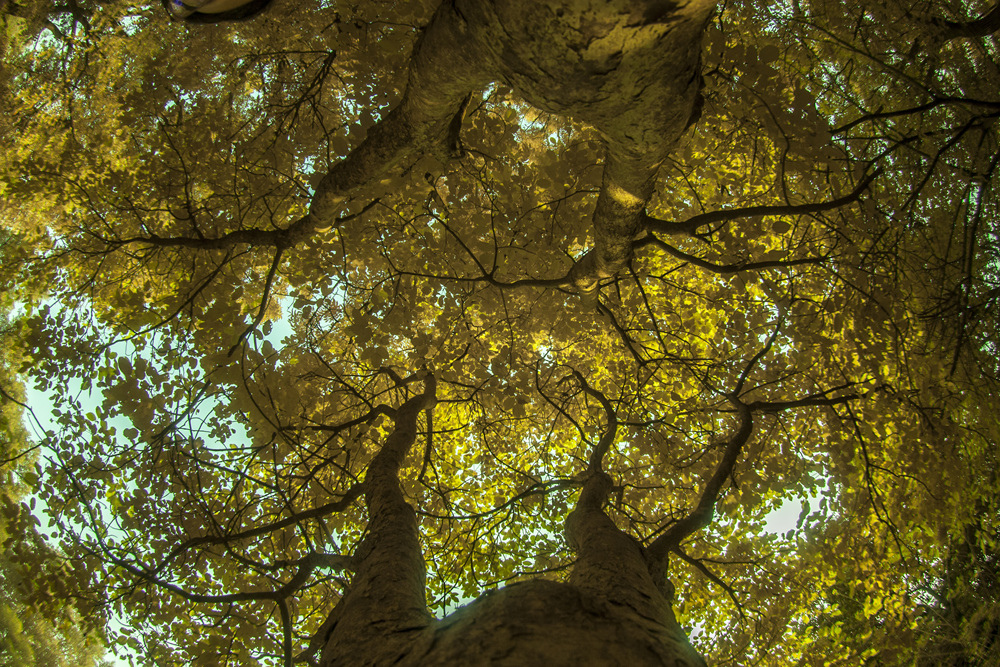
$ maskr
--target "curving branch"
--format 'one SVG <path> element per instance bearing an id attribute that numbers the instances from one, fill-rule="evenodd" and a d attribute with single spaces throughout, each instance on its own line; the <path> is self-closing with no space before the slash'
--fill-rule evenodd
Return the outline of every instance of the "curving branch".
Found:
<path id="1" fill-rule="evenodd" d="M 192 538 L 185 541 L 172 550 L 152 572 L 161 571 L 183 552 L 195 547 L 223 544 L 228 544 L 254 538 L 309 519 L 318 518 L 347 509 L 361 494 L 363 490 L 363 483 L 356 483 L 339 499 L 322 505 L 298 512 L 293 513 L 283 519 L 242 531 L 220 535 L 209 535 Z"/>
<path id="2" fill-rule="evenodd" d="M 113 564 L 125 570 L 137 578 L 166 590 L 192 602 L 221 604 L 244 601 L 261 600 L 282 600 L 293 594 L 306 584 L 313 571 L 318 567 L 330 567 L 338 569 L 349 569 L 353 563 L 351 557 L 313 552 L 296 561 L 287 564 L 298 568 L 297 572 L 284 584 L 273 590 L 250 591 L 228 594 L 205 594 L 193 593 L 175 584 L 161 580 L 155 573 L 111 554 L 105 546 L 105 556 Z"/>
<path id="3" fill-rule="evenodd" d="M 970 21 L 954 21 L 938 18 L 932 19 L 932 24 L 942 29 L 947 39 L 985 37 L 1000 31 L 1000 2 L 996 2 L 993 7 L 981 16 Z"/>
<path id="4" fill-rule="evenodd" d="M 654 562 L 665 562 L 671 552 L 679 552 L 680 545 L 687 537 L 709 526 L 714 517 L 714 509 L 724 483 L 732 474 L 737 460 L 753 431 L 755 414 L 759 412 L 765 413 L 805 407 L 830 406 L 847 403 L 862 397 L 855 393 L 833 396 L 829 395 L 859 384 L 855 382 L 848 383 L 798 399 L 783 401 L 761 401 L 743 402 L 738 395 L 749 371 L 773 342 L 773 336 L 764 347 L 746 367 L 740 379 L 738 390 L 728 396 L 739 419 L 736 432 L 724 443 L 724 453 L 713 475 L 706 484 L 698 503 L 689 514 L 672 525 L 647 547 L 647 552 Z"/>
<path id="5" fill-rule="evenodd" d="M 714 518 L 715 507 L 723 485 L 730 476 L 743 447 L 749 439 L 754 426 L 753 411 L 733 394 L 730 399 L 736 409 L 739 419 L 737 430 L 724 445 L 723 455 L 713 475 L 707 482 L 697 505 L 689 514 L 672 525 L 647 547 L 647 553 L 654 562 L 665 562 L 670 552 L 679 547 L 682 541 L 692 534 L 709 526 Z"/>
<path id="6" fill-rule="evenodd" d="M 273 247 L 281 251 L 289 249 L 303 242 L 320 230 L 317 221 L 307 215 L 296 220 L 284 228 L 264 229 L 255 228 L 234 230 L 217 237 L 202 237 L 195 228 L 196 236 L 162 236 L 152 233 L 142 236 L 134 236 L 121 239 L 101 239 L 108 247 L 115 248 L 130 245 L 144 245 L 157 248 L 176 247 L 207 251 L 212 250 L 230 249 L 240 245 L 255 247 Z M 376 198 L 354 213 L 338 217 L 331 226 L 338 226 L 360 217 L 379 204 L 380 200 Z"/>
<path id="7" fill-rule="evenodd" d="M 664 569 L 670 552 L 677 550 L 685 539 L 694 533 L 708 527 L 714 518 L 715 508 L 724 483 L 730 478 L 744 446 L 751 436 L 754 425 L 754 410 L 761 404 L 747 404 L 740 398 L 750 374 L 764 356 L 771 350 L 784 323 L 783 313 L 762 348 L 746 363 L 737 380 L 735 387 L 727 396 L 739 418 L 736 431 L 724 444 L 722 457 L 711 478 L 707 481 L 697 504 L 688 514 L 668 528 L 648 546 L 647 551 L 650 558 Z"/>
<path id="8" fill-rule="evenodd" d="M 593 475 L 603 472 L 602 465 L 604 457 L 614 441 L 617 433 L 618 421 L 615 409 L 607 398 L 604 393 L 591 387 L 581 373 L 574 369 L 573 374 L 585 392 L 600 402 L 606 414 L 607 425 L 598 443 L 595 447 L 588 462 L 587 475 Z"/>
<path id="9" fill-rule="evenodd" d="M 673 550 L 680 558 L 699 571 L 708 579 L 723 589 L 734 603 L 741 618 L 745 622 L 747 619 L 743 607 L 736 594 L 735 590 L 707 567 L 702 560 L 694 558 L 678 547 Z"/>
<path id="10" fill-rule="evenodd" d="M 266 278 L 258 311 L 254 318 L 248 327 L 241 333 L 236 342 L 230 349 L 228 353 L 230 357 L 237 351 L 262 322 L 270 299 L 274 278 L 280 265 L 281 259 L 284 247 L 278 246 Z"/>
<path id="11" fill-rule="evenodd" d="M 866 114 L 831 131 L 831 136 L 841 134 L 862 123 L 908 115 L 924 113 L 940 106 L 951 104 L 963 104 L 984 107 L 990 109 L 1000 109 L 1000 102 L 962 97 L 945 96 L 936 98 L 930 102 L 912 107 L 908 107 L 904 109 Z"/>
<path id="12" fill-rule="evenodd" d="M 783 401 L 754 401 L 746 404 L 752 411 L 768 413 L 803 407 L 809 407 L 832 406 L 841 404 L 861 398 L 860 394 L 854 393 L 844 394 L 837 396 L 829 396 L 832 392 L 841 391 L 859 383 L 849 383 L 798 399 Z"/>
<path id="13" fill-rule="evenodd" d="M 145 236 L 137 236 L 116 240 L 104 240 L 108 245 L 114 247 L 137 244 L 158 247 L 178 247 L 205 250 L 230 249 L 238 245 L 247 245 L 257 247 L 272 246 L 270 247 L 287 248 L 294 244 L 294 240 L 307 235 L 314 229 L 313 222 L 305 215 L 284 228 L 266 229 L 240 229 L 229 232 L 217 237 L 187 236 L 176 236 L 166 237 L 151 233 Z"/>
<path id="14" fill-rule="evenodd" d="M 877 170 L 865 178 L 848 194 L 830 201 L 795 205 L 766 205 L 706 212 L 679 222 L 666 221 L 652 217 L 644 213 L 642 219 L 645 228 L 650 231 L 671 235 L 681 235 L 696 236 L 700 227 L 720 223 L 726 223 L 745 218 L 761 216 L 775 216 L 800 215 L 823 212 L 836 209 L 858 201 L 865 191 L 881 172 Z"/>
<path id="15" fill-rule="evenodd" d="M 554 480 L 534 482 L 522 491 L 510 497 L 505 501 L 496 505 L 491 509 L 478 512 L 462 514 L 437 514 L 423 510 L 415 510 L 418 515 L 440 520 L 459 520 L 463 521 L 488 517 L 500 513 L 532 496 L 543 496 L 553 491 L 581 486 L 579 481 L 571 479 L 552 479 Z"/>
<path id="16" fill-rule="evenodd" d="M 774 268 L 788 268 L 797 266 L 822 263 L 828 259 L 824 256 L 807 257 L 790 260 L 779 260 L 755 262 L 744 262 L 725 264 L 717 264 L 687 253 L 667 243 L 655 235 L 651 234 L 636 244 L 653 245 L 662 249 L 672 256 L 699 268 L 723 275 L 731 274 L 746 271 L 757 271 Z"/>

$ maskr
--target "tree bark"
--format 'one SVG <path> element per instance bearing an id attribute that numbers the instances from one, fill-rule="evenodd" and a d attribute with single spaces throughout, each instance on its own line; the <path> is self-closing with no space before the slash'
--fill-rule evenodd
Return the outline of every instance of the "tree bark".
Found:
<path id="1" fill-rule="evenodd" d="M 584 294 L 594 293 L 601 279 L 615 275 L 632 257 L 632 242 L 642 229 L 642 216 L 653 192 L 658 169 L 694 116 L 700 85 L 701 36 L 715 4 L 714 0 L 666 1 L 602 0 L 565 0 L 555 3 L 528 3 L 521 1 L 480 2 L 467 0 L 460 9 L 470 22 L 483 27 L 472 32 L 491 56 L 500 78 L 535 107 L 593 125 L 603 136 L 606 154 L 602 186 L 593 217 L 595 248 L 575 265 L 570 279 Z"/>
<path id="2" fill-rule="evenodd" d="M 434 153 L 443 158 L 447 156 L 448 148 L 446 139 L 451 122 L 463 108 L 463 101 L 471 93 L 490 81 L 490 71 L 475 43 L 468 38 L 464 21 L 449 2 L 443 2 L 416 44 L 408 66 L 408 82 L 402 100 L 381 120 L 370 129 L 364 141 L 330 169 L 318 185 L 310 206 L 311 227 L 303 233 L 311 233 L 315 228 L 329 223 L 351 191 L 401 167 L 406 157 L 420 151 Z"/>
<path id="3" fill-rule="evenodd" d="M 485 595 L 441 621 L 434 621 L 426 607 L 424 587 L 425 570 L 413 511 L 402 497 L 397 473 L 415 439 L 418 413 L 434 405 L 435 379 L 428 375 L 424 392 L 403 404 L 395 414 L 395 429 L 370 465 L 364 484 L 369 517 L 368 534 L 354 555 L 357 570 L 350 587 L 320 631 L 323 667 L 373 665 L 449 666 L 456 665 L 507 665 L 518 667 L 591 664 L 660 665 L 670 667 L 704 667 L 705 661 L 694 651 L 674 617 L 666 591 L 668 585 L 639 543 L 615 526 L 603 509 L 612 485 L 609 475 L 592 471 L 567 522 L 566 536 L 578 555 L 568 583 L 537 580 L 513 585 Z"/>
<path id="4" fill-rule="evenodd" d="M 583 294 L 595 294 L 601 279 L 615 274 L 630 261 L 634 239 L 641 231 L 659 167 L 694 115 L 700 87 L 701 35 L 714 5 L 712 1 L 565 0 L 554 3 L 530 3 L 523 0 L 451 0 L 441 5 L 416 47 L 403 100 L 347 158 L 332 168 L 318 187 L 309 217 L 313 228 L 332 217 L 351 190 L 398 166 L 414 150 L 441 149 L 466 96 L 488 80 L 501 80 L 538 108 L 593 124 L 605 141 L 606 155 L 603 182 L 593 216 L 595 247 L 574 266 L 569 277 Z M 322 665 L 515 665 L 624 664 L 702 667 L 705 663 L 688 642 L 671 611 L 667 580 L 639 543 L 617 528 L 603 510 L 612 481 L 598 466 L 592 470 L 567 525 L 567 537 L 579 556 L 568 583 L 532 580 L 488 594 L 441 621 L 432 621 L 424 600 L 424 570 L 414 514 L 401 495 L 397 472 L 415 438 L 417 414 L 435 403 L 433 378 L 428 377 L 426 391 L 397 409 L 395 430 L 371 464 L 364 484 L 369 516 L 368 535 L 353 557 L 358 569 L 350 587 L 321 631 Z"/>
<path id="5" fill-rule="evenodd" d="M 309 221 L 300 231 L 306 235 L 329 223 L 351 191 L 400 166 L 403 158 L 420 149 L 446 154 L 448 129 L 466 97 L 490 80 L 501 80 L 537 108 L 592 124 L 605 142 L 605 166 L 602 185 L 593 217 L 595 247 L 575 264 L 568 278 L 583 294 L 594 294 L 601 279 L 613 276 L 631 260 L 634 240 L 640 233 L 660 165 L 695 116 L 700 86 L 701 36 L 715 4 L 714 0 L 565 0 L 553 3 L 535 3 L 522 0 L 450 0 L 441 5 L 417 44 L 409 66 L 408 86 L 401 103 L 371 130 L 367 138 L 323 178 L 312 200 Z"/>
<path id="6" fill-rule="evenodd" d="M 369 516 L 367 535 L 354 553 L 355 571 L 349 591 L 341 598 L 324 627 L 322 665 L 392 665 L 412 651 L 415 643 L 432 620 L 425 599 L 425 570 L 414 511 L 405 501 L 398 480 L 398 471 L 416 437 L 418 417 L 423 410 L 431 409 L 436 402 L 434 377 L 427 375 L 424 393 L 407 400 L 396 412 L 394 430 L 369 466 L 364 483 L 364 496 Z"/>

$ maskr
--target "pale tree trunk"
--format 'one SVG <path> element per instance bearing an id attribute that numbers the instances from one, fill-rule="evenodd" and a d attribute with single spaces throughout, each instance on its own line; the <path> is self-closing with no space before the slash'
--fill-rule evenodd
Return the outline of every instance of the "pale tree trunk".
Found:
<path id="1" fill-rule="evenodd" d="M 642 233 L 643 214 L 653 192 L 658 169 L 684 130 L 695 119 L 700 87 L 701 36 L 715 4 L 714 0 L 665 1 L 613 0 L 568 0 L 540 3 L 523 0 L 453 0 L 442 4 L 417 44 L 409 65 L 408 84 L 401 103 L 370 131 L 364 142 L 330 170 L 316 191 L 309 215 L 297 224 L 297 239 L 330 224 L 350 191 L 403 166 L 418 153 L 445 157 L 454 150 L 464 99 L 490 81 L 502 81 L 535 107 L 591 124 L 601 133 L 605 144 L 605 166 L 602 185 L 593 217 L 595 247 L 577 262 L 565 279 L 585 294 L 593 294 L 602 278 L 613 276 L 631 260 L 634 238 Z"/>

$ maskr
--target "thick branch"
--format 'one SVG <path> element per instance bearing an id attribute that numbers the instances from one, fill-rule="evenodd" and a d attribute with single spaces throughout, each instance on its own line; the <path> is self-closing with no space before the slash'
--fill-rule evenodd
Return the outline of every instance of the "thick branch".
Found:
<path id="1" fill-rule="evenodd" d="M 827 397 L 826 394 L 830 391 L 794 400 L 786 401 L 754 401 L 748 404 L 749 408 L 755 412 L 775 412 L 802 407 L 832 406 L 859 399 L 860 395 L 852 393 L 834 397 Z"/>
<path id="2" fill-rule="evenodd" d="M 490 80 L 489 62 L 477 44 L 466 33 L 466 22 L 449 1 L 441 4 L 418 41 L 410 58 L 407 87 L 402 100 L 388 115 L 373 126 L 364 141 L 330 169 L 320 182 L 311 203 L 309 216 L 319 224 L 332 220 L 337 210 L 350 192 L 402 166 L 405 159 L 416 151 L 429 150 L 445 160 L 454 150 L 458 135 L 455 118 L 460 123 L 469 95 Z"/>

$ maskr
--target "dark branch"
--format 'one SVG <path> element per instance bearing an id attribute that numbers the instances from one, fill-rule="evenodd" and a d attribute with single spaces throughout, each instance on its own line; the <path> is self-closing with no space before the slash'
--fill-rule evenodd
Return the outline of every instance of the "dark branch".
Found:
<path id="1" fill-rule="evenodd" d="M 1000 1 L 987 12 L 980 17 L 971 21 L 959 22 L 942 19 L 934 19 L 931 23 L 943 29 L 948 39 L 986 37 L 1000 30 Z"/>
<path id="2" fill-rule="evenodd" d="M 617 416 L 613 406 L 603 393 L 591 387 L 581 373 L 574 369 L 573 374 L 585 392 L 599 401 L 606 412 L 607 424 L 605 430 L 591 455 L 588 466 L 587 473 L 591 475 L 602 472 L 602 463 L 605 455 L 613 443 L 617 432 L 618 422 Z"/>
<path id="3" fill-rule="evenodd" d="M 322 517 L 332 513 L 342 511 L 351 505 L 360 495 L 363 489 L 363 483 L 356 483 L 340 499 L 323 505 L 299 512 L 293 513 L 283 519 L 254 527 L 248 530 L 221 535 L 208 535 L 189 539 L 174 548 L 155 571 L 161 570 L 182 552 L 195 547 L 222 544 L 228 544 L 253 538 L 310 519 Z"/>
<path id="4" fill-rule="evenodd" d="M 834 389 L 792 401 L 755 401 L 748 404 L 749 408 L 755 412 L 775 412 L 802 407 L 829 406 L 841 404 L 861 398 L 858 394 L 851 393 L 835 397 L 826 397 L 825 395 Z"/>
<path id="5" fill-rule="evenodd" d="M 291 565 L 298 565 L 298 571 L 284 584 L 275 590 L 247 591 L 237 593 L 216 595 L 193 593 L 175 584 L 161 580 L 153 573 L 114 556 L 106 551 L 106 557 L 113 563 L 142 580 L 171 592 L 192 602 L 211 603 L 219 604 L 255 600 L 282 600 L 295 592 L 305 584 L 316 567 L 323 566 L 329 567 L 335 564 L 343 569 L 349 567 L 353 561 L 348 557 L 327 554 L 311 553 Z"/>
<path id="6" fill-rule="evenodd" d="M 683 560 L 701 572 L 704 576 L 724 590 L 725 590 L 735 605 L 744 623 L 747 619 L 742 605 L 739 601 L 733 588 L 727 584 L 719 577 L 715 574 L 701 561 L 690 556 L 678 547 L 673 550 Z"/>
<path id="7" fill-rule="evenodd" d="M 727 264 L 716 264 L 682 251 L 668 244 L 651 233 L 645 238 L 638 242 L 637 245 L 655 245 L 674 257 L 706 270 L 723 275 L 747 271 L 761 270 L 773 268 L 788 268 L 801 265 L 818 264 L 826 260 L 826 257 L 809 257 L 790 260 L 778 260 L 758 262 L 746 262 Z"/>
<path id="8" fill-rule="evenodd" d="M 657 219 L 644 213 L 641 218 L 647 230 L 670 235 L 695 235 L 700 227 L 717 223 L 758 216 L 772 216 L 801 215 L 822 212 L 839 208 L 857 201 L 880 172 L 876 171 L 863 179 L 851 193 L 830 201 L 806 204 L 790 205 L 768 205 L 707 212 L 692 217 L 682 222 L 674 222 Z"/>
<path id="9" fill-rule="evenodd" d="M 970 98 L 946 96 L 921 105 L 898 110 L 866 114 L 857 119 L 831 131 L 833 136 L 845 132 L 862 123 L 913 114 L 919 114 L 947 104 L 966 104 L 996 109 L 1000 109 L 1000 102 L 994 101 L 979 100 Z"/>
<path id="10" fill-rule="evenodd" d="M 264 317 L 265 312 L 270 300 L 270 295 L 275 275 L 280 264 L 281 258 L 284 248 L 279 246 L 276 251 L 273 260 L 266 278 L 259 308 L 257 314 L 251 323 L 243 332 L 228 352 L 228 356 L 232 356 L 240 347 L 260 324 Z"/>
<path id="11" fill-rule="evenodd" d="M 736 432 L 725 444 L 723 456 L 712 477 L 706 484 L 697 506 L 686 516 L 672 525 L 648 547 L 648 554 L 654 562 L 664 562 L 671 551 L 679 547 L 682 541 L 692 534 L 709 526 L 714 516 L 714 509 L 723 485 L 731 474 L 744 445 L 748 441 L 753 429 L 753 415 L 751 409 L 734 396 L 730 399 L 733 403 L 739 416 L 739 424 Z"/>

